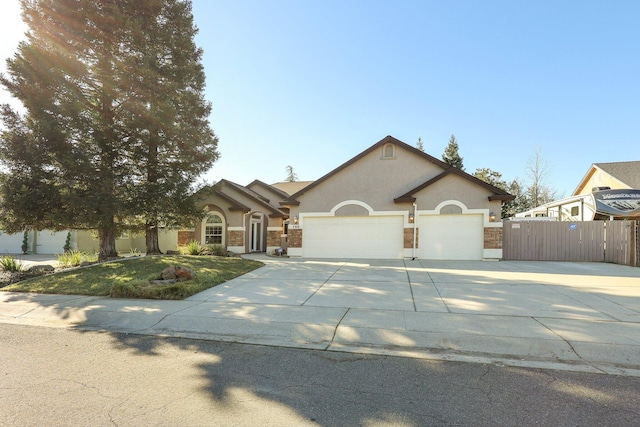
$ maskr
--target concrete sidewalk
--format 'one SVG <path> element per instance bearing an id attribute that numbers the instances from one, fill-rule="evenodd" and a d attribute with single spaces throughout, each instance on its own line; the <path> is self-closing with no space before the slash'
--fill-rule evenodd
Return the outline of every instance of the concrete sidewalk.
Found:
<path id="1" fill-rule="evenodd" d="M 194 338 L 267 345 L 445 360 L 465 361 L 625 375 L 640 376 L 640 269 L 610 264 L 592 263 L 518 262 L 473 262 L 330 260 L 282 259 L 257 256 L 266 266 L 182 301 L 131 300 L 75 296 L 25 294 L 0 292 L 0 322 Z"/>

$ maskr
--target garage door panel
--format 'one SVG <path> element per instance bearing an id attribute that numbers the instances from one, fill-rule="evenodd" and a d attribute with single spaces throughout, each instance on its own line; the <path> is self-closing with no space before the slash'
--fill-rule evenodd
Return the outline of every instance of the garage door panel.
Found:
<path id="1" fill-rule="evenodd" d="M 303 240 L 303 256 L 314 258 L 366 258 L 379 259 L 390 258 L 394 259 L 402 258 L 403 246 L 403 216 L 364 216 L 362 217 L 309 217 L 304 219 Z"/>
<path id="2" fill-rule="evenodd" d="M 64 252 L 64 245 L 66 241 L 67 231 L 56 232 L 48 230 L 37 231 L 36 242 L 36 253 L 41 254 L 60 254 Z"/>
<path id="3" fill-rule="evenodd" d="M 422 259 L 445 260 L 480 260 L 483 256 L 483 215 L 426 215 L 419 218 L 419 243 L 418 256 Z"/>

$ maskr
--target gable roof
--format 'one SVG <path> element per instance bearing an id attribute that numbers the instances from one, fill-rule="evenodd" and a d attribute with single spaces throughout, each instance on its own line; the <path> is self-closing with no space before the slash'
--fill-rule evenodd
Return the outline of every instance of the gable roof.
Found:
<path id="1" fill-rule="evenodd" d="M 243 195 L 266 210 L 269 214 L 270 217 L 282 217 L 286 216 L 285 212 L 270 205 L 268 200 L 264 197 L 248 188 L 241 185 L 225 179 L 222 179 L 214 185 L 201 190 L 202 191 L 209 191 L 232 204 L 229 208 L 230 211 L 238 210 L 246 212 L 250 212 L 251 208 L 240 202 L 230 194 L 229 190 Z"/>
<path id="2" fill-rule="evenodd" d="M 591 176 L 592 176 L 596 168 L 600 169 L 614 178 L 626 184 L 629 188 L 640 189 L 640 161 L 626 161 L 624 162 L 594 163 L 575 189 L 574 194 L 576 194 L 582 190 Z"/>
<path id="3" fill-rule="evenodd" d="M 450 174 L 455 174 L 463 178 L 471 181 L 489 190 L 494 193 L 488 200 L 513 200 L 515 197 L 504 191 L 444 162 L 389 135 L 364 151 L 307 186 L 292 195 L 280 204 L 293 205 L 299 205 L 298 197 L 320 184 L 364 157 L 388 143 L 392 143 L 419 156 L 443 169 L 443 173 L 429 180 L 407 193 L 395 199 L 395 203 L 411 202 L 415 202 L 414 194 L 446 176 Z"/>
<path id="4" fill-rule="evenodd" d="M 286 192 L 279 188 L 274 185 L 267 184 L 260 180 L 256 179 L 246 186 L 246 188 L 250 189 L 255 186 L 261 187 L 273 194 L 278 198 L 285 199 L 289 197 L 289 193 Z"/>

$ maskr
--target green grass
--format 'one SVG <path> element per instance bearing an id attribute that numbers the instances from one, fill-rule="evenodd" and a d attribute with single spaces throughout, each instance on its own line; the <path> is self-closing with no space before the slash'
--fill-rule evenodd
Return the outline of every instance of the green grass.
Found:
<path id="1" fill-rule="evenodd" d="M 179 255 L 174 256 L 155 256 L 131 258 L 53 274 L 24 281 L 2 288 L 2 291 L 56 294 L 68 294 L 156 299 L 183 299 L 190 296 L 263 266 L 261 262 L 237 258 Z M 193 280 L 163 285 L 149 285 L 149 280 L 158 279 L 163 269 L 173 265 L 181 265 L 192 269 L 196 275 Z"/>

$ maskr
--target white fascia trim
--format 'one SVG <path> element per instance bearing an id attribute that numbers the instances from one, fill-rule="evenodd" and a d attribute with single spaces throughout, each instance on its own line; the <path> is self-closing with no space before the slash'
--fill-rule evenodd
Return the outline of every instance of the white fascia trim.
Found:
<path id="1" fill-rule="evenodd" d="M 303 228 L 304 217 L 334 217 L 338 209 L 348 205 L 355 205 L 360 206 L 367 210 L 370 216 L 404 216 L 404 227 L 413 227 L 413 224 L 409 223 L 409 210 L 403 211 L 398 210 L 390 211 L 375 211 L 371 206 L 364 202 L 357 200 L 349 200 L 338 203 L 328 212 L 315 212 L 299 213 L 299 223 L 293 229 L 299 229 Z"/>
<path id="2" fill-rule="evenodd" d="M 267 231 L 282 231 L 283 229 L 282 227 L 278 226 L 274 226 L 272 227 L 267 227 Z"/>
<path id="3" fill-rule="evenodd" d="M 230 231 L 245 231 L 245 227 L 239 226 L 241 227 L 235 226 L 233 227 L 228 227 L 227 230 Z"/>

